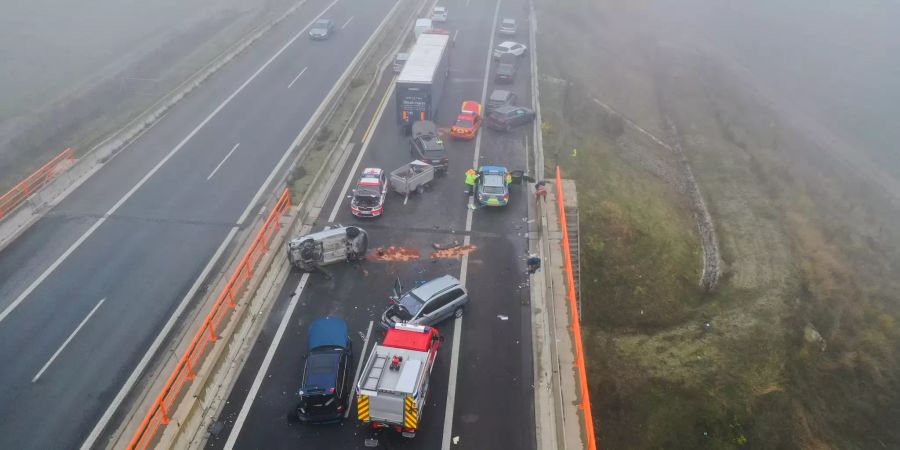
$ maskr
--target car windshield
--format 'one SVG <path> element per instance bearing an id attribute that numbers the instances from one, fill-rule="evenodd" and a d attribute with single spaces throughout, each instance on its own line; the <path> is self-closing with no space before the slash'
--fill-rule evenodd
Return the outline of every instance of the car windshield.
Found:
<path id="1" fill-rule="evenodd" d="M 469 128 L 473 127 L 474 124 L 472 120 L 468 119 L 458 119 L 456 125 L 459 127 L 465 128 Z"/>
<path id="2" fill-rule="evenodd" d="M 312 26 L 312 30 L 315 31 L 326 31 L 328 27 L 328 22 L 326 21 L 318 21 Z"/>
<path id="3" fill-rule="evenodd" d="M 510 27 L 515 26 L 515 22 L 516 23 L 514 19 L 504 19 L 502 23 L 504 27 L 505 26 Z"/>
<path id="4" fill-rule="evenodd" d="M 364 188 L 358 188 L 354 195 L 358 198 L 365 197 L 379 197 L 379 192 L 375 190 L 370 187 L 366 187 Z"/>
<path id="5" fill-rule="evenodd" d="M 509 73 L 513 72 L 514 69 L 512 64 L 500 64 L 498 67 L 498 72 L 501 73 Z"/>
<path id="6" fill-rule="evenodd" d="M 496 51 L 501 52 L 508 52 L 510 49 L 510 47 L 504 44 L 499 44 L 495 49 Z"/>

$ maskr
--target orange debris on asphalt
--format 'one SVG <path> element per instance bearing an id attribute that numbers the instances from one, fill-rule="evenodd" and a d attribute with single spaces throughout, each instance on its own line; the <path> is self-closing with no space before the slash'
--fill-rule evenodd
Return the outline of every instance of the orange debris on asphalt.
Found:
<path id="1" fill-rule="evenodd" d="M 376 261 L 411 261 L 420 259 L 420 253 L 418 250 L 410 248 L 393 246 L 387 247 L 380 247 L 373 250 L 368 259 Z"/>
<path id="2" fill-rule="evenodd" d="M 430 258 L 434 259 L 441 258 L 460 258 L 468 254 L 477 249 L 476 245 L 471 244 L 467 245 L 457 246 L 436 250 L 431 253 Z"/>

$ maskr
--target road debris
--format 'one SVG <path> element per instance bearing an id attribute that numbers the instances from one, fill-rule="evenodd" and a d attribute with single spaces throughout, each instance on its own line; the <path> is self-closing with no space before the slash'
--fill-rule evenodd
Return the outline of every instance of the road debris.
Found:
<path id="1" fill-rule="evenodd" d="M 434 259 L 443 258 L 460 258 L 472 252 L 478 248 L 473 244 L 467 245 L 456 245 L 451 247 L 443 248 L 436 250 L 431 253 L 430 258 Z"/>
<path id="2" fill-rule="evenodd" d="M 510 318 L 508 316 L 502 315 L 497 315 L 498 318 L 502 321 L 506 321 Z"/>
<path id="3" fill-rule="evenodd" d="M 416 249 L 394 246 L 390 246 L 388 247 L 379 247 L 374 249 L 369 257 L 369 259 L 376 261 L 410 261 L 420 259 L 420 252 Z"/>

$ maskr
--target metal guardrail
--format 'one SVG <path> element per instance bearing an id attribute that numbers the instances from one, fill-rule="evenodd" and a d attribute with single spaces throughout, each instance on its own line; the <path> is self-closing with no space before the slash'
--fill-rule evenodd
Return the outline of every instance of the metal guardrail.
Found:
<path id="1" fill-rule="evenodd" d="M 576 297 L 577 290 L 574 280 L 570 244 L 568 236 L 568 226 L 566 218 L 560 166 L 556 166 L 556 197 L 558 208 L 558 215 L 562 232 L 562 241 L 564 254 L 565 270 L 567 289 L 567 297 L 572 321 L 571 325 L 575 350 L 575 362 L 578 373 L 578 378 L 581 395 L 581 401 L 579 407 L 583 411 L 587 444 L 587 450 L 596 450 L 596 440 L 594 435 L 593 422 L 585 365 L 578 304 Z"/>
<path id="2" fill-rule="evenodd" d="M 59 173 L 58 168 L 62 162 L 72 160 L 74 153 L 72 148 L 67 148 L 44 165 L 0 197 L 0 220 L 16 208 L 33 194 L 52 180 Z"/>
<path id="3" fill-rule="evenodd" d="M 151 446 L 156 438 L 159 430 L 171 420 L 170 414 L 186 387 L 196 376 L 195 369 L 201 362 L 211 344 L 217 341 L 219 337 L 216 330 L 222 329 L 230 311 L 236 307 L 235 301 L 240 295 L 250 279 L 254 276 L 254 270 L 257 262 L 269 249 L 269 242 L 281 227 L 280 218 L 286 210 L 291 207 L 291 197 L 289 191 L 285 188 L 272 210 L 226 285 L 218 297 L 154 402 L 129 443 L 127 449 L 145 449 Z"/>

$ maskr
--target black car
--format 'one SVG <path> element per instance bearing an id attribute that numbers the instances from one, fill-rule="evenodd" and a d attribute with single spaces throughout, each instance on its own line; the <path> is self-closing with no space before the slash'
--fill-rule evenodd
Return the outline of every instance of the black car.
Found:
<path id="1" fill-rule="evenodd" d="M 442 141 L 438 133 L 438 129 L 434 123 L 430 121 L 416 121 L 412 127 L 412 133 L 410 139 L 410 151 L 412 156 L 433 166 L 438 171 L 445 172 L 448 168 L 448 157 Z"/>
<path id="2" fill-rule="evenodd" d="M 498 83 L 513 83 L 518 66 L 518 59 L 515 55 L 505 54 L 501 56 L 495 75 L 495 81 Z"/>
<path id="3" fill-rule="evenodd" d="M 516 101 L 516 95 L 510 91 L 497 89 L 493 91 L 486 102 L 486 112 L 489 114 L 498 107 L 515 105 Z"/>
<path id="4" fill-rule="evenodd" d="M 486 125 L 490 128 L 496 130 L 507 131 L 516 126 L 527 124 L 534 120 L 535 112 L 531 109 L 519 106 L 500 106 L 489 114 L 486 121 Z"/>
<path id="5" fill-rule="evenodd" d="M 314 40 L 323 40 L 328 38 L 334 31 L 334 23 L 329 19 L 320 19 L 316 20 L 310 28 L 308 32 L 309 37 Z"/>
<path id="6" fill-rule="evenodd" d="M 338 422 L 342 420 L 352 397 L 352 375 L 349 370 L 352 363 L 352 344 L 348 336 L 346 322 L 336 317 L 326 317 L 315 320 L 310 326 L 309 335 L 309 348 L 302 375 L 301 386 L 298 392 L 300 399 L 296 409 L 296 414 L 300 421 L 314 423 Z"/>

